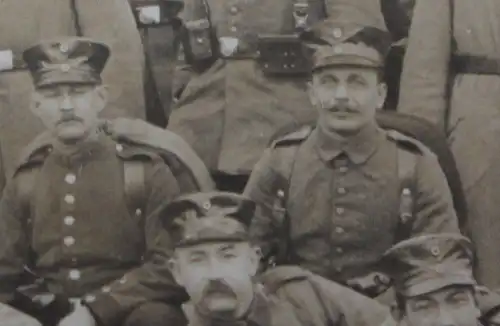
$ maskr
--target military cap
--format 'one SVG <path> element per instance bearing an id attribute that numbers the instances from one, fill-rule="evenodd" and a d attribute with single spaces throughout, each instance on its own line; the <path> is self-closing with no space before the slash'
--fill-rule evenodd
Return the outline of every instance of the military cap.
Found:
<path id="1" fill-rule="evenodd" d="M 396 292 L 407 297 L 411 297 L 432 292 L 451 285 L 476 285 L 472 272 L 473 252 L 471 242 L 466 238 L 458 234 L 434 234 L 416 237 L 400 242 L 386 252 L 382 259 L 382 269 L 393 279 Z"/>
<path id="2" fill-rule="evenodd" d="M 301 34 L 301 38 L 310 52 L 313 71 L 322 68 L 332 66 L 358 66 L 376 68 L 382 68 L 391 43 L 391 37 L 385 26 L 369 25 L 365 22 L 361 23 L 349 22 L 342 22 L 327 20 L 317 24 L 310 29 Z"/>
<path id="3" fill-rule="evenodd" d="M 61 84 L 97 84 L 101 83 L 101 73 L 104 68 L 110 54 L 109 48 L 104 44 L 88 39 L 75 37 L 56 40 L 44 41 L 25 50 L 23 54 L 23 58 L 32 76 L 35 87 L 40 88 L 52 85 Z"/>
<path id="4" fill-rule="evenodd" d="M 161 210 L 160 217 L 162 219 L 164 227 L 168 230 L 176 247 L 188 246 L 205 242 L 224 241 L 244 241 L 248 240 L 248 228 L 254 215 L 256 206 L 255 202 L 248 198 L 238 194 L 225 192 L 205 192 L 203 193 L 196 193 L 178 197 Z"/>

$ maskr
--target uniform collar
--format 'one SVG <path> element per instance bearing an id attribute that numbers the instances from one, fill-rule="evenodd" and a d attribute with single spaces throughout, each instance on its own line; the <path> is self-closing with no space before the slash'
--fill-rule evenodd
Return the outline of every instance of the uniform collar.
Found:
<path id="1" fill-rule="evenodd" d="M 58 161 L 63 165 L 71 168 L 77 166 L 82 165 L 91 160 L 97 156 L 105 152 L 107 147 L 109 147 L 112 141 L 103 131 L 99 131 L 96 138 L 85 142 L 81 144 L 75 145 L 74 151 L 59 150 L 57 146 L 53 146 L 53 153 Z"/>
<path id="2" fill-rule="evenodd" d="M 374 123 L 366 126 L 356 135 L 349 137 L 343 137 L 337 134 L 322 130 L 320 127 L 316 128 L 313 133 L 313 137 L 315 137 L 316 149 L 321 159 L 326 162 L 330 162 L 336 158 L 341 154 L 345 153 L 349 159 L 351 161 L 356 164 L 361 164 L 367 161 L 376 151 L 384 138 L 383 131 Z"/>

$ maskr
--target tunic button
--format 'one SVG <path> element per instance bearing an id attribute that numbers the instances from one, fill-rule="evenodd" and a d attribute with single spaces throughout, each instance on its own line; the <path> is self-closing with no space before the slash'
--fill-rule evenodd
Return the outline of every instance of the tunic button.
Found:
<path id="1" fill-rule="evenodd" d="M 333 50 L 335 54 L 341 54 L 343 53 L 343 49 L 339 46 L 335 46 Z"/>
<path id="2" fill-rule="evenodd" d="M 235 26 L 231 26 L 230 29 L 231 32 L 236 32 L 237 30 L 237 28 Z"/>
<path id="3" fill-rule="evenodd" d="M 342 267 L 338 266 L 335 268 L 336 271 L 340 273 L 342 271 Z"/>
<path id="4" fill-rule="evenodd" d="M 123 145 L 119 144 L 116 144 L 116 148 L 117 152 L 122 152 L 123 150 Z"/>
<path id="5" fill-rule="evenodd" d="M 335 232 L 339 234 L 342 234 L 346 231 L 341 227 L 336 227 L 335 230 Z"/>
<path id="6" fill-rule="evenodd" d="M 343 249 L 339 247 L 337 247 L 336 250 L 337 253 L 342 254 L 343 253 Z"/>
<path id="7" fill-rule="evenodd" d="M 64 219 L 64 224 L 68 226 L 70 226 L 74 224 L 75 222 L 75 218 L 72 216 L 66 216 Z"/>
<path id="8" fill-rule="evenodd" d="M 333 35 L 335 38 L 339 38 L 342 37 L 342 33 L 343 34 L 341 29 L 340 28 L 337 28 L 333 29 Z"/>
<path id="9" fill-rule="evenodd" d="M 342 173 L 346 173 L 348 170 L 349 169 L 345 166 L 343 166 L 339 168 L 339 171 Z"/>
<path id="10" fill-rule="evenodd" d="M 233 5 L 230 9 L 230 11 L 233 15 L 234 14 L 238 13 L 238 8 L 234 6 Z"/>
<path id="11" fill-rule="evenodd" d="M 196 41 L 199 45 L 200 44 L 204 43 L 204 39 L 202 38 L 196 38 Z"/>
<path id="12" fill-rule="evenodd" d="M 102 292 L 107 293 L 108 293 L 112 290 L 111 289 L 109 286 L 105 286 L 101 288 Z"/>
<path id="13" fill-rule="evenodd" d="M 76 181 L 76 175 L 72 173 L 70 173 L 65 176 L 65 182 L 69 184 L 74 184 Z"/>
<path id="14" fill-rule="evenodd" d="M 342 187 L 340 188 L 338 188 L 337 191 L 339 194 L 346 194 L 346 189 Z"/>
<path id="15" fill-rule="evenodd" d="M 93 295 L 87 295 L 86 297 L 85 295 L 84 301 L 88 303 L 92 303 L 96 301 L 96 297 Z"/>
<path id="16" fill-rule="evenodd" d="M 69 278 L 74 281 L 79 280 L 81 277 L 81 272 L 78 270 L 74 269 L 69 272 Z"/>
<path id="17" fill-rule="evenodd" d="M 142 214 L 142 210 L 138 208 L 137 210 L 136 208 L 135 215 L 137 216 L 141 216 Z"/>
<path id="18" fill-rule="evenodd" d="M 65 194 L 64 200 L 66 203 L 71 205 L 75 203 L 75 197 L 73 195 L 69 194 L 67 194 L 66 196 Z"/>
<path id="19" fill-rule="evenodd" d="M 338 207 L 337 206 L 336 211 L 338 215 L 342 215 L 345 211 L 344 208 L 340 207 Z"/>
<path id="20" fill-rule="evenodd" d="M 69 237 L 65 237 L 63 241 L 65 245 L 69 247 L 70 246 L 74 245 L 75 241 L 75 239 L 71 236 L 67 236 Z"/>

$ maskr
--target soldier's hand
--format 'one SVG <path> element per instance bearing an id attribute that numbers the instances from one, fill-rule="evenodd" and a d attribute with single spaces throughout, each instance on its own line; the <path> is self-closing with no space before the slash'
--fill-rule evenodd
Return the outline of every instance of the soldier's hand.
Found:
<path id="1" fill-rule="evenodd" d="M 96 326 L 96 322 L 89 309 L 80 303 L 75 303 L 73 312 L 60 321 L 59 326 Z"/>

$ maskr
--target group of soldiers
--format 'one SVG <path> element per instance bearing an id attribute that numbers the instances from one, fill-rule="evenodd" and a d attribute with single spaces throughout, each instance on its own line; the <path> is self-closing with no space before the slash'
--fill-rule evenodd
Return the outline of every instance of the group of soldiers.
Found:
<path id="1" fill-rule="evenodd" d="M 5 0 L 0 2 L 0 100 L 3 192 L 0 201 L 0 315 L 2 325 L 82 326 L 197 325 L 268 325 L 363 326 L 368 325 L 463 326 L 500 324 L 500 251 L 500 222 L 497 217 L 498 152 L 496 138 L 500 113 L 496 99 L 500 70 L 495 47 L 500 39 L 500 4 L 495 0 L 466 1 L 318 0 Z"/>

